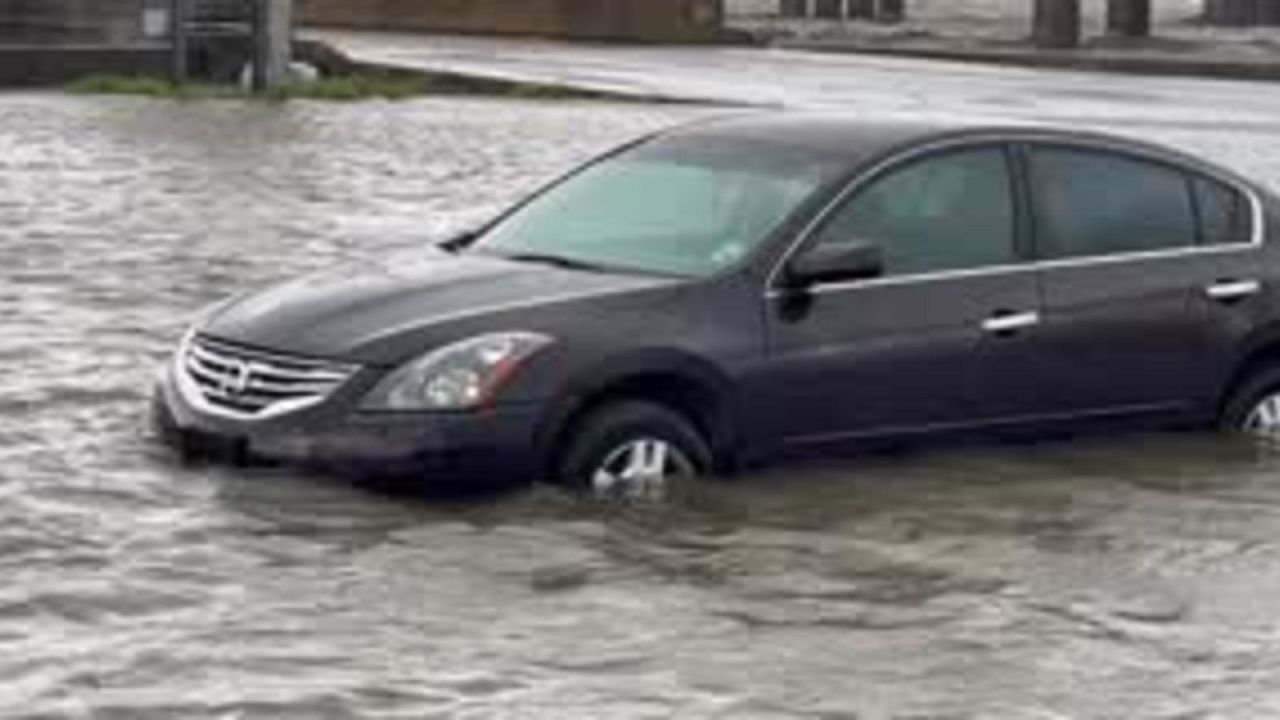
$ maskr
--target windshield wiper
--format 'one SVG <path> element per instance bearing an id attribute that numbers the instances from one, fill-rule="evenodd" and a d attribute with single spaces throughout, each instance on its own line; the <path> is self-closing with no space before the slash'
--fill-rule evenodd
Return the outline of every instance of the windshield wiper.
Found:
<path id="1" fill-rule="evenodd" d="M 566 269 L 596 272 L 617 272 L 615 268 L 580 260 L 555 255 L 536 253 L 515 253 L 517 254 L 501 255 L 504 259 L 521 262 L 544 264 Z"/>

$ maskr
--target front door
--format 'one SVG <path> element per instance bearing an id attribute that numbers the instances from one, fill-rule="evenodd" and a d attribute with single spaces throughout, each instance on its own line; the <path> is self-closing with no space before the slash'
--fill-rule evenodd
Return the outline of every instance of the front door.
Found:
<path id="1" fill-rule="evenodd" d="M 884 275 L 873 279 L 812 286 L 804 294 L 773 288 L 766 307 L 769 348 L 766 364 L 747 394 L 764 439 L 799 445 L 868 436 L 929 431 L 990 421 L 1002 415 L 1020 413 L 1024 389 L 1034 382 L 1034 343 L 1039 316 L 1039 292 L 1034 271 L 1022 264 L 1009 151 L 995 144 L 954 148 L 903 161 L 862 184 L 819 227 L 793 257 L 826 243 L 864 242 L 879 246 L 884 258 Z"/>

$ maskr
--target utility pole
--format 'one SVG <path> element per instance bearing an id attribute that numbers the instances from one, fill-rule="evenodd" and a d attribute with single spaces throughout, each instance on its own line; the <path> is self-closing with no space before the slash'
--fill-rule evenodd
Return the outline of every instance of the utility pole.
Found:
<path id="1" fill-rule="evenodd" d="M 1035 0 L 1035 13 L 1033 25 L 1033 42 L 1038 48 L 1065 49 L 1074 48 L 1079 45 L 1081 29 L 1080 4 L 1079 0 Z"/>
<path id="2" fill-rule="evenodd" d="M 170 13 L 170 35 L 172 55 L 171 74 L 171 80 L 174 84 L 185 82 L 189 77 L 189 58 L 190 46 L 189 39 L 191 8 L 191 0 L 171 0 Z"/>
<path id="3" fill-rule="evenodd" d="M 288 83 L 292 54 L 293 0 L 256 0 L 253 75 L 253 87 L 255 91 L 268 91 L 280 88 Z"/>
<path id="4" fill-rule="evenodd" d="M 1107 10 L 1107 19 L 1108 33 L 1115 36 L 1135 38 L 1149 36 L 1152 28 L 1152 15 L 1151 0 L 1109 0 Z"/>

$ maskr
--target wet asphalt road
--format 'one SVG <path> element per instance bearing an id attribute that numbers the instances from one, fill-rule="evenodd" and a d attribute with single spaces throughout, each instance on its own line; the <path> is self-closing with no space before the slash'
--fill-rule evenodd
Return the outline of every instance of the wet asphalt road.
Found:
<path id="1" fill-rule="evenodd" d="M 574 162 L 636 134 L 709 112 L 697 108 L 440 100 L 352 105 L 189 103 L 0 94 L 0 664 L 0 716 L 18 718 L 983 718 L 1250 719 L 1280 716 L 1280 454 L 1210 437 L 1182 436 L 939 451 L 761 473 L 649 508 L 608 508 L 543 487 L 482 501 L 450 502 L 392 498 L 306 476 L 178 466 L 151 441 L 143 418 L 153 370 L 197 309 L 227 294 L 349 259 L 405 249 L 470 223 Z M 1132 119 L 1103 126 L 1185 144 L 1277 184 L 1280 175 L 1275 126 L 1183 122 L 1168 108 L 1160 121 Z"/>

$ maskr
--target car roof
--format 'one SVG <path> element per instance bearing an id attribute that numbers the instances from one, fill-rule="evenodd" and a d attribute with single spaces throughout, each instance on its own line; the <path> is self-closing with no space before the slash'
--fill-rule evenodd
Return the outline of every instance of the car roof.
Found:
<path id="1" fill-rule="evenodd" d="M 743 143 L 765 151 L 769 148 L 797 150 L 839 161 L 850 168 L 897 150 L 944 141 L 983 140 L 1023 140 L 1054 141 L 1136 153 L 1254 185 L 1232 172 L 1195 156 L 1168 147 L 1118 135 L 1038 125 L 984 125 L 958 121 L 872 120 L 846 114 L 778 111 L 713 118 L 678 127 L 658 136 L 683 143 Z"/>
<path id="2" fill-rule="evenodd" d="M 779 146 L 817 151 L 824 154 L 852 157 L 861 157 L 897 146 L 948 134 L 960 130 L 963 126 L 916 122 L 894 122 L 862 119 L 842 115 L 794 112 L 785 111 L 731 116 L 696 122 L 664 133 L 663 137 L 703 141 L 744 141 L 765 146 Z"/>

